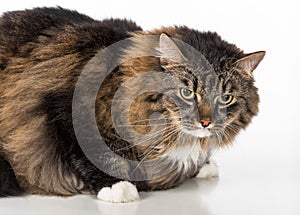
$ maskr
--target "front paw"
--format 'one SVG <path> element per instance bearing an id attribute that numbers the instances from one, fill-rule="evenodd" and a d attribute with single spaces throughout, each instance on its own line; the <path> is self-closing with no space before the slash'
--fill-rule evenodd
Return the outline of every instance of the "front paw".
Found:
<path id="1" fill-rule="evenodd" d="M 218 170 L 218 166 L 214 160 L 211 160 L 205 164 L 200 170 L 196 177 L 199 178 L 203 179 L 207 179 L 215 177 L 218 177 L 219 175 Z"/>
<path id="2" fill-rule="evenodd" d="M 122 181 L 115 184 L 110 188 L 111 187 L 105 187 L 101 189 L 98 193 L 97 198 L 104 201 L 116 203 L 125 203 L 129 202 L 136 201 L 139 199 L 139 194 L 137 189 L 136 186 L 129 182 L 125 181 Z"/>

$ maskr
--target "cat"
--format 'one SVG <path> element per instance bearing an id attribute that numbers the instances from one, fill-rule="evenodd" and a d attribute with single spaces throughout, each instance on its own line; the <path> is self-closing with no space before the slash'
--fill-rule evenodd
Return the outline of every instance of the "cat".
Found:
<path id="1" fill-rule="evenodd" d="M 246 54 L 234 45 L 222 40 L 217 33 L 196 31 L 185 26 L 165 27 L 149 31 L 145 31 L 133 22 L 123 19 L 106 19 L 99 22 L 77 12 L 58 7 L 56 8 L 39 8 L 5 13 L 0 19 L 0 193 L 1 197 L 28 194 L 68 196 L 78 194 L 88 194 L 95 195 L 102 200 L 112 202 L 127 202 L 139 200 L 139 191 L 163 190 L 178 186 L 186 180 L 194 177 L 205 178 L 218 176 L 217 165 L 211 158 L 215 150 L 231 143 L 241 129 L 245 129 L 258 112 L 259 96 L 254 83 L 253 72 L 264 57 L 265 51 Z M 78 131 L 82 133 L 84 141 L 79 140 L 76 131 L 75 113 L 88 120 L 90 116 L 84 111 L 85 103 L 93 103 L 92 98 L 86 97 L 80 102 L 74 104 L 75 91 L 82 73 L 93 58 L 97 57 L 98 53 L 120 41 L 129 41 L 117 55 L 119 63 L 103 81 L 96 96 L 94 115 L 97 127 L 103 139 L 99 146 L 89 145 L 89 139 L 97 140 L 84 122 Z M 129 129 L 139 136 L 133 144 L 119 134 Z M 107 158 L 102 150 L 106 146 L 120 158 Z M 172 84 L 165 84 L 165 92 L 157 92 L 165 75 Z M 113 106 L 121 110 L 124 105 L 129 108 L 127 116 L 123 111 L 116 111 L 113 116 Z M 90 83 L 97 82 L 96 77 L 90 77 Z M 135 180 L 130 176 L 134 173 L 140 180 Z M 120 97 L 115 98 L 120 89 L 123 89 Z M 108 171 L 98 168 L 97 164 L 104 166 Z M 187 59 L 191 59 L 195 64 L 187 64 Z M 91 154 L 87 155 L 84 150 L 86 146 Z M 149 71 L 155 71 L 151 76 L 147 76 Z M 142 93 L 148 87 L 153 90 Z M 154 57 L 146 52 L 157 53 Z M 83 86 L 84 90 L 89 88 L 89 84 Z M 135 160 L 139 165 L 131 166 Z M 192 56 L 195 51 L 201 53 Z M 100 70 L 107 66 L 102 64 Z M 149 161 L 151 165 L 143 165 Z M 127 56 L 139 56 L 134 58 Z"/>

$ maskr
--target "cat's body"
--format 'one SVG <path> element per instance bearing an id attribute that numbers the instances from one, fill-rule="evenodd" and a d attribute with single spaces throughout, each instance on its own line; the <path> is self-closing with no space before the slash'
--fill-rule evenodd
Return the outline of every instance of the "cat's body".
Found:
<path id="1" fill-rule="evenodd" d="M 202 53 L 215 70 L 220 82 L 224 82 L 224 91 L 230 91 L 233 85 L 238 92 L 232 92 L 236 97 L 233 105 L 227 108 L 228 118 L 232 117 L 231 121 L 233 129 L 229 128 L 224 138 L 218 144 L 214 141 L 209 142 L 207 136 L 199 137 L 191 135 L 184 138 L 185 144 L 165 148 L 160 151 L 150 153 L 149 157 L 163 159 L 159 167 L 169 168 L 176 165 L 176 170 L 157 178 L 145 181 L 132 181 L 139 191 L 165 189 L 177 186 L 185 180 L 198 174 L 202 166 L 209 162 L 210 154 L 221 145 L 225 145 L 231 142 L 240 129 L 245 128 L 250 122 L 252 117 L 257 114 L 258 95 L 253 84 L 254 80 L 248 72 L 252 72 L 263 57 L 263 53 L 245 64 L 246 55 L 235 46 L 221 40 L 219 36 L 213 33 L 203 33 L 183 27 L 164 28 L 150 32 L 140 32 L 141 28 L 126 20 L 112 20 L 96 21 L 78 13 L 56 8 L 45 8 L 26 11 L 6 13 L 0 20 L 0 175 L 0 196 L 13 195 L 23 192 L 27 193 L 66 196 L 81 193 L 97 194 L 103 188 L 109 187 L 123 180 L 114 177 L 100 170 L 85 156 L 77 142 L 72 123 L 72 102 L 75 86 L 78 78 L 87 63 L 103 48 L 132 36 L 153 35 L 161 36 L 158 44 L 171 42 L 165 34 L 189 44 Z M 125 158 L 140 161 L 145 159 L 143 146 L 123 148 L 129 144 L 117 136 L 109 113 L 114 94 L 123 82 L 137 74 L 152 70 L 174 73 L 181 65 L 164 64 L 159 58 L 146 57 L 141 59 L 130 60 L 114 70 L 101 86 L 96 100 L 96 117 L 99 129 L 109 147 Z M 171 105 L 161 94 L 153 93 L 139 97 L 139 101 L 132 104 L 131 122 L 146 120 L 150 115 L 149 110 L 163 113 L 169 117 Z M 210 119 L 213 111 L 207 106 L 199 109 L 200 118 L 205 117 L 213 125 L 218 123 Z M 228 83 L 225 80 L 232 66 L 237 70 L 250 70 L 233 75 Z M 115 164 L 120 171 L 133 171 L 125 164 Z M 196 94 L 201 96 L 203 92 L 201 84 L 193 85 Z M 146 134 L 149 130 L 146 123 L 142 127 L 137 127 L 138 132 Z M 137 84 L 134 90 L 139 91 L 144 86 Z M 135 52 L 137 48 L 128 47 L 129 52 Z M 111 201 L 100 194 L 101 199 Z M 134 193 L 130 200 L 136 199 Z M 169 104 L 167 109 L 162 104 Z M 127 32 L 138 32 L 133 35 Z M 123 183 L 119 187 L 128 185 Z"/>

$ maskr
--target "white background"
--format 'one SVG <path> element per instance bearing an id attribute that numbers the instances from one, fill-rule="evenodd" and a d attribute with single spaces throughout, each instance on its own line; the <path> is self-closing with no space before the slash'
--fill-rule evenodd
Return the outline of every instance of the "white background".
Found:
<path id="1" fill-rule="evenodd" d="M 205 31 L 216 31 L 226 40 L 236 44 L 246 52 L 265 50 L 267 54 L 265 58 L 254 73 L 261 97 L 260 113 L 246 131 L 241 134 L 232 147 L 220 151 L 215 157 L 220 167 L 220 179 L 211 181 L 200 181 L 194 180 L 187 183 L 179 189 L 168 191 L 143 194 L 140 202 L 127 205 L 112 205 L 99 202 L 90 197 L 77 197 L 69 199 L 30 197 L 18 199 L 0 200 L 0 214 L 39 214 L 41 210 L 46 210 L 50 214 L 82 214 L 86 212 L 98 214 L 209 214 L 213 215 L 238 214 L 300 214 L 300 139 L 298 135 L 300 128 L 300 117 L 298 113 L 300 106 L 299 98 L 300 88 L 300 44 L 300 1 L 295 0 L 277 1 L 264 1 L 260 0 L 244 1 L 236 1 L 232 0 L 220 1 L 213 0 L 197 1 L 186 0 L 178 1 L 120 1 L 113 0 L 89 1 L 37 1 L 29 0 L 23 1 L 11 0 L 1 4 L 0 13 L 12 10 L 20 10 L 40 6 L 61 6 L 65 8 L 77 10 L 96 19 L 115 17 L 132 19 L 145 30 L 171 25 L 186 25 L 192 28 Z"/>

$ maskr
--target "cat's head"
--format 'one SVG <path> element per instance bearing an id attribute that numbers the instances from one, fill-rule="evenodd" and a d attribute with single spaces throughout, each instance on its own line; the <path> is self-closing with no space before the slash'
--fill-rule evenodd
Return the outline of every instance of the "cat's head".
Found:
<path id="1" fill-rule="evenodd" d="M 219 134 L 220 136 L 224 136 L 222 144 L 229 142 L 241 128 L 245 128 L 251 121 L 252 117 L 258 113 L 258 109 L 259 97 L 254 83 L 253 72 L 265 55 L 265 52 L 257 52 L 245 55 L 237 59 L 219 57 L 222 59 L 218 65 L 205 66 L 197 64 L 197 59 L 187 60 L 184 54 L 172 39 L 163 33 L 160 37 L 160 45 L 162 57 L 161 62 L 163 69 L 179 80 L 178 87 L 173 92 L 173 101 L 166 98 L 164 101 L 166 115 L 174 117 L 173 121 L 177 121 L 183 133 L 201 138 Z M 176 63 L 167 59 L 176 59 Z M 192 60 L 192 65 L 187 62 Z M 208 71 L 203 71 L 203 67 Z"/>
<path id="2" fill-rule="evenodd" d="M 258 113 L 258 108 L 259 98 L 257 89 L 254 85 L 253 72 L 265 55 L 265 52 L 257 52 L 249 54 L 244 54 L 240 51 L 234 56 L 214 56 L 214 60 L 208 59 L 205 62 L 205 56 L 197 63 L 197 57 L 192 59 L 188 55 L 187 50 L 183 50 L 183 45 L 165 34 L 160 34 L 157 48 L 160 52 L 160 58 L 141 58 L 131 62 L 123 68 L 136 71 L 130 73 L 135 75 L 145 74 L 149 71 L 154 70 L 159 72 L 149 76 L 132 78 L 131 82 L 125 88 L 130 89 L 130 93 L 136 94 L 135 100 L 130 103 L 130 109 L 126 125 L 131 125 L 134 130 L 139 134 L 147 136 L 143 139 L 137 139 L 137 145 L 141 142 L 146 143 L 141 145 L 151 145 L 151 140 L 156 149 L 163 148 L 164 145 L 172 145 L 178 137 L 182 137 L 198 139 L 213 139 L 220 145 L 225 145 L 231 142 L 239 131 L 247 126 L 251 121 L 252 117 Z M 144 88 L 148 88 L 145 92 L 142 92 Z M 171 78 L 164 78 L 166 76 Z"/>

